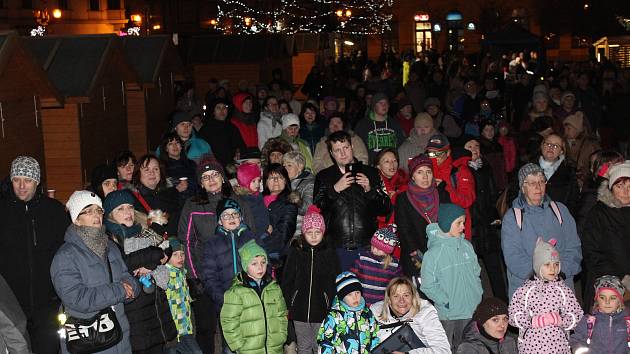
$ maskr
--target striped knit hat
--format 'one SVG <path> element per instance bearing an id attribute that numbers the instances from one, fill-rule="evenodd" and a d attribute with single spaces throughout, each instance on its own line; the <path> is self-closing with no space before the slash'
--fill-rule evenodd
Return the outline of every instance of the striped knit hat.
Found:
<path id="1" fill-rule="evenodd" d="M 359 280 L 353 272 L 345 271 L 337 276 L 336 281 L 337 297 L 338 295 L 339 300 L 343 300 L 345 296 L 355 291 L 359 291 L 362 292 L 363 290 L 362 286 Z"/>

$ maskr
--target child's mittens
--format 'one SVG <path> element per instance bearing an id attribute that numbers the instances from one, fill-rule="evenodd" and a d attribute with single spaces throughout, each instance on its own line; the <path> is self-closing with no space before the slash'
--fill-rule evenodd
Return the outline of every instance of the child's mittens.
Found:
<path id="1" fill-rule="evenodd" d="M 559 326 L 562 322 L 560 315 L 556 312 L 552 312 L 539 315 L 532 317 L 532 328 L 540 328 L 548 326 Z"/>

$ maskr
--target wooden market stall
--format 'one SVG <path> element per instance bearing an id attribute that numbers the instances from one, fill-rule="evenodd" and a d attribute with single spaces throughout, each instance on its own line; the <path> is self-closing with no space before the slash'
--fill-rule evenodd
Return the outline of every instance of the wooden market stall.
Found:
<path id="1" fill-rule="evenodd" d="M 61 200 L 67 199 L 73 191 L 84 187 L 89 181 L 91 170 L 99 164 L 109 163 L 115 154 L 128 148 L 126 93 L 128 89 L 140 89 L 136 75 L 126 60 L 119 37 L 111 35 L 89 35 L 81 36 L 29 38 L 27 44 L 55 87 L 60 91 L 64 98 L 64 106 L 60 108 L 45 108 L 41 110 L 48 184 L 57 190 L 57 197 Z"/>
<path id="2" fill-rule="evenodd" d="M 174 81 L 182 81 L 182 63 L 170 37 L 157 35 L 159 36 L 141 37 L 129 36 L 122 40 L 126 58 L 139 79 L 141 90 L 127 88 L 127 109 L 129 144 L 129 149 L 138 156 L 154 150 L 159 144 L 163 135 L 168 129 L 168 117 L 175 107 Z"/>
<path id="3" fill-rule="evenodd" d="M 45 186 L 46 169 L 42 123 L 41 110 L 54 107 L 60 107 L 62 103 L 61 96 L 48 79 L 47 75 L 38 64 L 30 52 L 24 45 L 23 39 L 13 32 L 0 33 L 0 179 L 9 174 L 11 161 L 18 155 L 26 155 L 34 157 L 40 164 L 42 175 L 42 186 Z"/>

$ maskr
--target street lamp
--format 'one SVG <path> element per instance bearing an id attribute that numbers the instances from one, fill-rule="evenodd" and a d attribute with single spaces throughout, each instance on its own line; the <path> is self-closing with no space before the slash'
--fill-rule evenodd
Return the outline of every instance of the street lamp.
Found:
<path id="1" fill-rule="evenodd" d="M 45 34 L 46 28 L 49 24 L 51 20 L 51 14 L 53 19 L 60 19 L 62 16 L 62 12 L 60 9 L 56 8 L 49 10 L 48 6 L 46 1 L 42 1 L 40 8 L 33 10 L 33 17 L 38 27 L 31 31 L 31 36 L 36 35 L 40 36 Z"/>
<path id="2" fill-rule="evenodd" d="M 346 22 L 350 19 L 352 15 L 352 11 L 349 9 L 337 9 L 335 13 L 340 23 L 341 30 L 340 31 L 341 36 L 340 49 L 340 57 L 344 58 L 344 34 L 343 29 L 345 26 Z"/>

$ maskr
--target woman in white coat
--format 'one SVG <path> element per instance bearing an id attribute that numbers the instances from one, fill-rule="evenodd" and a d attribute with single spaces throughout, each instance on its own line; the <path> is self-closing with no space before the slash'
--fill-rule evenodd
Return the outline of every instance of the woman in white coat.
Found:
<path id="1" fill-rule="evenodd" d="M 386 289 L 384 301 L 373 304 L 370 308 L 381 326 L 387 324 L 398 322 L 402 323 L 406 322 L 410 325 L 417 337 L 421 340 L 425 347 L 408 351 L 409 354 L 444 354 L 451 353 L 450 346 L 444 330 L 438 318 L 437 311 L 428 301 L 421 299 L 413 283 L 407 277 L 398 277 L 391 280 Z M 384 329 L 379 329 L 378 336 L 381 343 L 387 339 L 390 335 L 400 327 L 392 327 Z M 403 354 L 395 351 L 391 354 Z"/>

